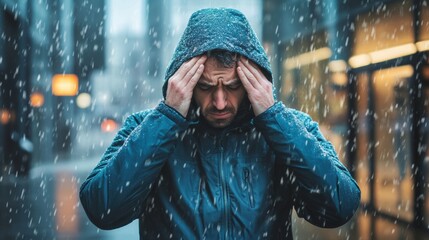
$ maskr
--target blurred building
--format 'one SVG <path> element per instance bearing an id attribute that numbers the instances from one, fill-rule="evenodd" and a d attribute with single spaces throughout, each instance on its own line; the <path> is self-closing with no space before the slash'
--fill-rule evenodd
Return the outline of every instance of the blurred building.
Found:
<path id="1" fill-rule="evenodd" d="M 428 59 L 429 43 L 429 9 L 427 0 L 387 0 L 383 1 L 351 0 L 346 1 L 334 0 L 321 1 L 317 0 L 302 1 L 294 0 L 265 0 L 264 5 L 264 46 L 273 59 L 278 97 L 288 105 L 308 113 L 316 120 L 327 137 L 334 145 L 339 154 L 341 161 L 351 170 L 362 190 L 362 202 L 366 209 L 371 210 L 376 214 L 406 224 L 410 223 L 429 230 L 429 152 L 428 148 L 429 128 L 429 63 Z M 362 231 L 363 238 L 372 231 Z"/>
<path id="2" fill-rule="evenodd" d="M 30 124 L 26 116 L 30 113 L 30 108 L 28 100 L 30 90 L 29 77 L 30 67 L 28 63 L 28 59 L 29 53 L 26 47 L 29 43 L 30 36 L 25 4 L 18 4 L 11 1 L 1 2 L 2 7 L 0 11 L 0 80 L 0 163 L 3 171 L 14 174 L 11 170 L 22 172 L 28 171 L 28 164 L 30 160 L 32 148 L 29 141 L 31 131 Z"/>
<path id="3" fill-rule="evenodd" d="M 0 175 L 10 174 L 14 175 L 27 174 L 32 160 L 51 162 L 57 161 L 61 153 L 71 152 L 71 140 L 75 128 L 73 116 L 77 110 L 75 106 L 75 96 L 79 91 L 84 92 L 91 90 L 88 81 L 88 77 L 93 70 L 104 68 L 104 1 L 70 0 L 13 1 L 7 0 L 1 0 L 0 19 L 0 70 L 1 74 L 0 91 L 0 164 L 1 168 Z M 57 75 L 64 79 L 63 74 L 70 74 L 72 80 L 79 80 L 80 87 L 74 92 L 63 95 L 54 93 L 55 89 L 52 85 L 53 77 Z M 70 85 L 66 85 L 66 90 L 70 90 Z"/>

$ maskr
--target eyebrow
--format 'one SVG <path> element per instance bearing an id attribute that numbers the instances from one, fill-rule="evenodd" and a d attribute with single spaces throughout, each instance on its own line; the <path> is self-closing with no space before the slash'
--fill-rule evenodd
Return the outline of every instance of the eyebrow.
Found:
<path id="1" fill-rule="evenodd" d="M 238 78 L 233 78 L 235 79 L 232 79 L 224 83 L 224 85 L 228 86 L 229 85 L 233 85 L 241 82 L 240 81 Z M 211 83 L 212 82 L 208 82 L 205 78 L 201 78 L 201 80 L 196 84 L 204 84 L 210 86 L 217 86 L 217 83 L 216 85 Z"/>
<path id="2" fill-rule="evenodd" d="M 241 81 L 237 78 L 233 79 L 229 80 L 231 81 L 225 82 L 225 85 L 231 85 L 239 83 L 241 83 Z"/>

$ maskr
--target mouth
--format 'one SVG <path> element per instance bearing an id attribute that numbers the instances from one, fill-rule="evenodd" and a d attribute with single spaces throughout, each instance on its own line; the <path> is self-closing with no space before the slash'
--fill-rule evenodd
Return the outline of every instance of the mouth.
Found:
<path id="1" fill-rule="evenodd" d="M 231 113 L 229 112 L 210 112 L 209 115 L 211 115 L 213 118 L 218 119 L 226 119 L 230 117 L 231 115 Z"/>

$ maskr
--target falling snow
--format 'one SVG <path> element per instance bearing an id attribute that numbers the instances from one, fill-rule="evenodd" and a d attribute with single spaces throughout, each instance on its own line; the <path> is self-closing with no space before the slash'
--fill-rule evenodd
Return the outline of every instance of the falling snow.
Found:
<path id="1" fill-rule="evenodd" d="M 287 106 L 305 112 L 319 123 L 318 127 L 336 150 L 339 160 L 352 172 L 361 189 L 363 206 L 352 221 L 340 228 L 321 230 L 306 222 L 305 208 L 301 206 L 294 210 L 291 222 L 294 239 L 424 239 L 411 225 L 413 220 L 429 230 L 429 169 L 429 70 L 428 49 L 429 9 L 428 0 L 416 1 L 407 0 L 391 1 L 348 0 L 334 1 L 309 0 L 305 1 L 226 1 L 192 2 L 183 0 L 159 1 L 104 0 L 18 1 L 0 0 L 0 210 L 0 233 L 6 239 L 61 239 L 66 238 L 137 239 L 139 226 L 137 221 L 114 231 L 99 230 L 86 216 L 79 200 L 79 188 L 131 113 L 155 107 L 163 98 L 161 89 L 167 67 L 191 13 L 200 8 L 226 5 L 242 10 L 248 18 L 269 57 L 273 69 L 276 98 Z M 203 202 L 201 195 L 207 192 L 205 180 L 200 176 L 197 164 L 174 159 L 171 166 L 186 170 L 191 176 L 178 176 L 177 182 L 194 186 L 196 197 L 171 195 L 166 201 L 191 201 L 197 214 Z M 252 164 L 237 173 L 233 171 L 226 182 L 232 183 L 238 178 L 246 180 L 239 185 L 249 206 L 260 200 L 254 196 L 252 185 L 264 178 Z M 289 169 L 273 184 L 279 192 L 300 179 Z M 160 162 L 154 155 L 124 168 L 152 167 Z M 122 176 L 127 179 L 117 190 L 117 197 L 136 185 L 133 176 Z M 334 195 L 334 185 L 325 188 L 313 187 L 308 189 L 312 195 L 327 191 Z M 224 226 L 216 223 L 207 226 L 202 232 L 225 232 Z M 147 199 L 147 211 L 158 211 L 154 199 Z M 252 152 L 253 147 L 244 140 L 234 145 Z M 164 185 L 167 179 L 161 176 L 148 190 Z M 195 159 L 201 149 L 194 143 L 189 154 Z M 304 162 L 299 156 L 289 156 L 285 163 Z M 104 209 L 103 219 L 117 213 L 117 209 Z M 265 137 L 260 132 L 248 138 L 259 141 Z M 174 135 L 182 141 L 195 132 Z M 166 211 L 169 221 L 174 222 L 177 215 Z M 267 223 L 281 217 L 270 213 Z M 313 165 L 308 169 L 315 173 L 321 166 Z M 232 166 L 236 158 L 229 158 L 224 161 Z M 64 82 L 54 85 L 54 75 Z M 265 199 L 281 205 L 280 199 Z M 178 235 L 168 233 L 167 237 L 174 240 Z M 261 237 L 268 238 L 270 233 L 261 232 Z M 417 1 L 422 6 L 412 6 Z M 379 217 L 380 213 L 390 218 Z M 326 174 L 320 179 L 327 180 Z"/>

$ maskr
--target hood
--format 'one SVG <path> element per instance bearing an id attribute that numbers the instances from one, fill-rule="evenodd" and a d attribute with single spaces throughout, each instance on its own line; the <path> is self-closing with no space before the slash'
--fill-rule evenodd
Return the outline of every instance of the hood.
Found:
<path id="1" fill-rule="evenodd" d="M 173 55 L 165 74 L 165 80 L 163 88 L 163 96 L 166 97 L 167 84 L 168 80 L 178 69 L 183 63 L 192 58 L 210 50 L 219 49 L 237 53 L 248 58 L 260 66 L 262 71 L 268 80 L 272 81 L 272 74 L 270 64 L 267 56 L 260 42 L 245 16 L 238 10 L 226 8 L 210 8 L 203 9 L 193 13 Z"/>

